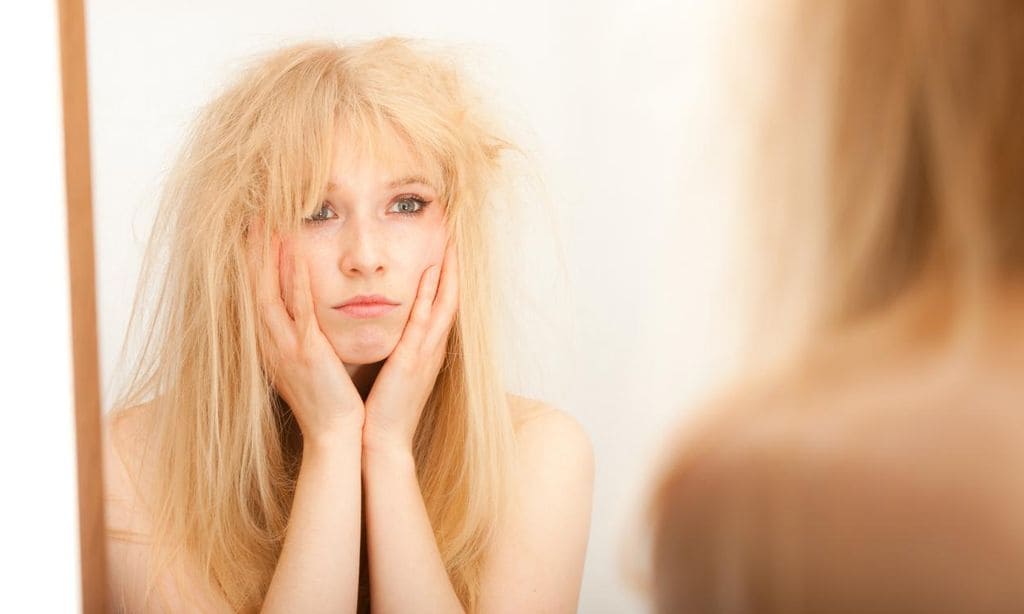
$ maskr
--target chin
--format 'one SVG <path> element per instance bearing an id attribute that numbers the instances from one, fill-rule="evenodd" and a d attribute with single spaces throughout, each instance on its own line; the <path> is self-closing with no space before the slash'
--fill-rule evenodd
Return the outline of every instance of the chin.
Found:
<path id="1" fill-rule="evenodd" d="M 347 333 L 332 341 L 336 352 L 342 362 L 348 365 L 364 365 L 377 363 L 383 361 L 392 353 L 398 342 L 400 335 L 386 331 L 374 330 L 362 330 Z"/>

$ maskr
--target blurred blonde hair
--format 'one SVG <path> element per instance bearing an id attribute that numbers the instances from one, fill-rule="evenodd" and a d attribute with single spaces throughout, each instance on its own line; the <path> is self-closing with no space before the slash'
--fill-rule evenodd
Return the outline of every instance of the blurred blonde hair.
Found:
<path id="1" fill-rule="evenodd" d="M 782 5 L 780 74 L 769 102 L 752 210 L 757 283 L 751 357 L 744 376 L 673 440 L 649 499 L 653 597 L 658 611 L 727 612 L 872 611 L 1000 611 L 1024 597 L 1016 587 L 1024 556 L 1015 514 L 1024 509 L 1012 468 L 1020 463 L 1010 436 L 1024 432 L 1005 382 L 979 360 L 996 314 L 1021 287 L 1024 248 L 1024 4 L 1007 0 L 796 0 Z"/>
<path id="2" fill-rule="evenodd" d="M 1024 266 L 1024 177 L 1017 168 L 1024 157 L 1024 126 L 1018 118 L 1024 99 L 1020 68 L 1024 55 L 1020 5 L 1009 1 L 933 0 L 791 1 L 782 5 L 780 66 L 774 68 L 776 90 L 767 92 L 767 120 L 763 122 L 763 147 L 756 149 L 756 194 L 752 198 L 754 275 L 757 348 L 785 361 L 818 344 L 898 313 L 920 318 L 923 306 L 933 327 L 922 333 L 958 343 L 971 339 L 983 323 L 987 306 L 1009 285 L 1018 285 Z"/>
<path id="3" fill-rule="evenodd" d="M 477 598 L 482 560 L 505 501 L 515 441 L 493 341 L 489 206 L 504 175 L 503 153 L 510 148 L 449 59 L 416 43 L 389 37 L 348 47 L 323 42 L 291 46 L 259 60 L 203 110 L 168 182 L 153 231 L 129 330 L 143 335 L 136 367 L 115 407 L 128 408 L 149 402 L 154 421 L 145 461 L 152 466 L 154 564 L 150 565 L 150 583 L 179 556 L 188 555 L 237 610 L 258 609 L 272 576 L 286 528 L 301 453 L 300 432 L 261 366 L 260 316 L 246 262 L 245 239 L 252 220 L 259 215 L 267 221 L 262 243 L 266 254 L 272 232 L 292 232 L 319 207 L 328 178 L 333 146 L 358 146 L 373 155 L 383 128 L 393 129 L 436 170 L 446 219 L 460 262 L 460 306 L 447 357 L 416 431 L 414 450 L 421 489 L 446 569 L 462 604 L 472 612 Z M 339 127 L 346 127 L 354 143 L 333 143 Z"/>

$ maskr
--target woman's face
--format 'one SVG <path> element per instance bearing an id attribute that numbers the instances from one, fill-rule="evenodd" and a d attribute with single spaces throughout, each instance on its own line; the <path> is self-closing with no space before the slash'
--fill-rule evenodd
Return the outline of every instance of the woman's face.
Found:
<path id="1" fill-rule="evenodd" d="M 426 178 L 434 176 L 397 134 L 390 131 L 380 137 L 385 140 L 377 150 L 391 153 L 386 161 L 355 153 L 363 148 L 345 147 L 349 136 L 342 130 L 337 136 L 330 178 L 320 210 L 305 222 L 295 239 L 308 263 L 314 310 L 321 328 L 342 361 L 348 365 L 371 364 L 385 359 L 393 351 L 403 332 L 423 273 L 430 266 L 442 263 L 447 236 L 444 218 L 444 203 L 438 202 L 438 191 Z M 282 279 L 282 288 L 291 288 L 290 279 Z M 281 276 L 291 277 L 286 268 Z"/>

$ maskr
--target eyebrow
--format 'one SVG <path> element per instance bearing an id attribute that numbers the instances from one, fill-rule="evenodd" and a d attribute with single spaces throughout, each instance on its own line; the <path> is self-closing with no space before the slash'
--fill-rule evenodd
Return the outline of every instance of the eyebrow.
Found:
<path id="1" fill-rule="evenodd" d="M 392 189 L 412 184 L 422 184 L 434 188 L 431 181 L 420 175 L 410 175 L 395 180 L 389 183 L 388 188 Z"/>
<path id="2" fill-rule="evenodd" d="M 421 175 L 409 175 L 390 181 L 387 185 L 387 189 L 394 189 L 413 184 L 423 184 L 435 190 L 438 189 L 428 179 Z M 333 191 L 338 187 L 336 183 L 332 181 L 326 185 L 327 191 Z"/>

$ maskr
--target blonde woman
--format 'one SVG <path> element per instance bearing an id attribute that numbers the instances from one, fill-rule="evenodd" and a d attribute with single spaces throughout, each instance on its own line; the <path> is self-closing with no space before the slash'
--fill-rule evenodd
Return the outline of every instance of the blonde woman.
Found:
<path id="1" fill-rule="evenodd" d="M 262 60 L 204 109 L 169 183 L 154 230 L 146 277 L 159 282 L 153 295 L 135 307 L 146 335 L 137 369 L 108 423 L 106 461 L 111 603 L 114 610 L 316 612 L 368 611 L 387 612 L 574 612 L 589 528 L 592 458 L 588 440 L 574 420 L 540 403 L 506 395 L 500 380 L 490 300 L 494 289 L 487 240 L 508 147 L 448 60 L 407 41 L 386 39 L 353 46 L 310 44 L 287 48 Z"/>
<path id="2" fill-rule="evenodd" d="M 656 611 L 704 613 L 897 612 L 1012 612 L 1024 605 L 1024 410 L 1024 172 L 1024 3 L 996 0 L 815 0 L 786 3 L 787 45 L 779 106 L 771 111 L 780 149 L 766 156 L 770 173 L 756 204 L 769 240 L 759 246 L 760 258 L 779 265 L 764 313 L 773 326 L 756 351 L 784 348 L 683 430 L 657 486 L 652 504 L 652 590 Z"/>

